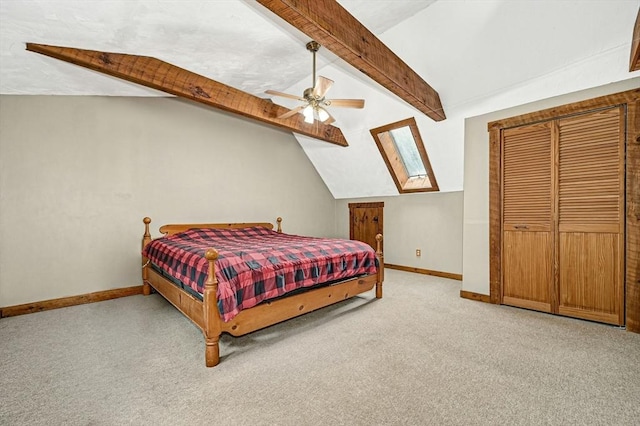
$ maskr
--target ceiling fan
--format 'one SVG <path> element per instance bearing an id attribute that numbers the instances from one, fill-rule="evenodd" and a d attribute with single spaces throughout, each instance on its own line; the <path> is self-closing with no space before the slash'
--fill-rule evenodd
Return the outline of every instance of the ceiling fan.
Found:
<path id="1" fill-rule="evenodd" d="M 312 81 L 313 87 L 304 90 L 302 97 L 268 89 L 265 93 L 281 97 L 298 100 L 305 103 L 277 117 L 281 119 L 290 117 L 297 113 L 301 112 L 304 116 L 304 121 L 310 124 L 317 120 L 329 124 L 333 123 L 335 120 L 327 110 L 326 107 L 332 106 L 336 107 L 359 108 L 364 108 L 364 99 L 326 99 L 325 96 L 328 91 L 335 82 L 320 75 L 316 80 L 316 53 L 320 47 L 318 43 L 312 40 L 306 44 L 307 50 L 311 51 L 313 55 L 313 68 Z"/>

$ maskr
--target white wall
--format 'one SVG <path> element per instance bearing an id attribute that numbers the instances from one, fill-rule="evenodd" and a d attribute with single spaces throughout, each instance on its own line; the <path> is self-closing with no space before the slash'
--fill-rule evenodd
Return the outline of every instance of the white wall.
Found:
<path id="1" fill-rule="evenodd" d="M 488 123 L 493 121 L 567 104 L 640 87 L 640 77 L 628 80 L 555 97 L 490 113 L 467 119 L 465 123 L 465 172 L 464 201 L 463 288 L 462 290 L 489 295 L 489 142 Z"/>
<path id="2" fill-rule="evenodd" d="M 281 131 L 173 98 L 4 96 L 0 97 L 0 279 L 0 306 L 8 306 L 140 284 L 140 241 L 143 231 L 142 217 L 150 215 L 155 236 L 160 225 L 166 223 L 250 221 L 274 222 L 277 215 L 284 218 L 283 227 L 286 232 L 320 236 L 335 236 L 335 201 L 293 136 Z"/>
<path id="3" fill-rule="evenodd" d="M 384 252 L 385 262 L 398 265 L 458 274 L 462 274 L 462 214 L 463 192 L 449 192 L 447 193 L 411 194 L 394 197 L 381 197 L 358 199 L 341 199 L 336 201 L 336 219 L 338 236 L 349 238 L 349 203 L 384 201 Z M 415 257 L 415 249 L 422 249 L 421 257 Z"/>

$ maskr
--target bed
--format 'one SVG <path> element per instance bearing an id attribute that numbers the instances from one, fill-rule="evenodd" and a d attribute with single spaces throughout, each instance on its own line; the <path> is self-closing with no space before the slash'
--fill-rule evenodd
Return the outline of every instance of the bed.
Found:
<path id="1" fill-rule="evenodd" d="M 220 362 L 219 339 L 222 333 L 240 336 L 336 303 L 376 288 L 374 297 L 382 299 L 382 285 L 384 278 L 383 254 L 381 249 L 382 235 L 378 233 L 376 250 L 359 241 L 306 237 L 284 234 L 281 226 L 282 218 L 277 218 L 277 230 L 269 223 L 181 224 L 162 225 L 159 229 L 163 237 L 151 239 L 150 228 L 151 219 L 146 216 L 142 247 L 142 263 L 143 295 L 150 295 L 152 288 L 163 296 L 202 330 L 205 340 L 205 359 L 207 367 L 213 367 Z"/>

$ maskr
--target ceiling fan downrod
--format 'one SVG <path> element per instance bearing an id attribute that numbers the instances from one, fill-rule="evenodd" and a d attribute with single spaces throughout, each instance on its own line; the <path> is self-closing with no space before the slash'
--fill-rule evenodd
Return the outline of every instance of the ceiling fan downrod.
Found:
<path id="1" fill-rule="evenodd" d="M 306 44 L 306 46 L 307 50 L 311 51 L 313 55 L 313 61 L 312 66 L 313 64 L 312 75 L 312 82 L 311 89 L 315 88 L 316 80 L 316 52 L 319 50 L 320 46 L 316 41 L 312 40 Z"/>

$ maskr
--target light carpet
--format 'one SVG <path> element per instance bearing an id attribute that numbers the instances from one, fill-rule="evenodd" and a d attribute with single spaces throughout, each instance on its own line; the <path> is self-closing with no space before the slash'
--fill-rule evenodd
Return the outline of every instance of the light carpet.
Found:
<path id="1" fill-rule="evenodd" d="M 213 369 L 204 367 L 204 341 L 200 331 L 159 295 L 136 296 L 0 320 L 0 425 L 187 425 L 204 424 L 233 425 L 531 425 L 639 425 L 640 413 L 640 336 L 615 327 L 523 310 L 460 299 L 460 282 L 387 269 L 384 298 L 376 301 L 373 292 L 240 338 L 223 335 L 221 342 L 221 363 Z"/>

